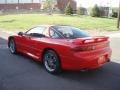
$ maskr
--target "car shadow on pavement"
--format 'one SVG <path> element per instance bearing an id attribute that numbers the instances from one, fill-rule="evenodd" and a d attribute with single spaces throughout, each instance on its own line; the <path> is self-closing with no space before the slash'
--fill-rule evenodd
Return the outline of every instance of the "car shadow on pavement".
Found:
<path id="1" fill-rule="evenodd" d="M 120 64 L 112 61 L 111 59 L 111 62 L 110 62 L 106 64 L 102 67 L 98 69 L 94 70 L 82 71 L 64 71 L 59 75 L 51 75 L 47 73 L 43 69 L 43 73 L 48 74 L 47 77 L 54 78 L 57 80 L 63 80 L 64 82 L 68 82 L 66 81 L 70 82 L 68 83 L 72 82 L 79 85 L 79 84 L 84 86 L 87 85 L 89 87 L 94 87 L 94 88 L 99 90 L 105 88 L 107 88 L 103 90 L 119 90 L 120 88 Z M 30 63 L 34 63 L 29 65 L 33 65 L 33 64 L 38 67 L 44 69 L 42 64 L 39 62 L 35 61 L 32 59 L 24 55 L 20 54 L 18 54 L 17 57 L 18 59 L 19 58 L 23 61 L 21 62 Z M 7 40 L 0 38 L 0 49 L 2 49 L 1 45 L 2 46 L 3 45 L 7 46 Z M 6 55 L 9 55 L 10 53 L 7 47 L 6 48 Z M 15 57 L 11 55 L 8 57 L 10 57 L 14 58 Z M 26 62 L 26 60 L 29 60 L 29 62 Z M 93 90 L 92 88 L 88 90 Z M 10 61 L 12 62 L 13 59 Z M 18 62 L 20 62 L 19 59 Z M 35 71 L 34 74 L 36 74 Z M 17 58 L 16 60 L 17 63 Z M 39 74 L 38 72 L 37 74 Z M 59 81 L 61 82 L 63 81 Z"/>
<path id="2" fill-rule="evenodd" d="M 112 62 L 112 61 L 99 68 L 94 70 L 82 71 L 65 71 L 59 76 L 58 77 L 69 81 L 72 82 L 76 83 L 78 82 L 80 84 L 84 85 L 88 85 L 88 86 L 96 88 L 95 90 L 119 90 L 120 88 L 120 64 L 118 63 Z M 92 88 L 91 90 L 93 90 Z"/>

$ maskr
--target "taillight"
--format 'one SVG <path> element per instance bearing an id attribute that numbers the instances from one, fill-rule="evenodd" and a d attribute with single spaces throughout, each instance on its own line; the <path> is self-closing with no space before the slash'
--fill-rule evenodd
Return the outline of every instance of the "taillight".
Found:
<path id="1" fill-rule="evenodd" d="M 96 46 L 80 46 L 72 48 L 73 51 L 89 51 L 97 49 L 96 48 Z"/>
<path id="2" fill-rule="evenodd" d="M 107 43 L 101 43 L 92 45 L 80 46 L 76 46 L 71 49 L 74 51 L 89 51 L 103 48 L 111 46 L 109 44 L 109 42 L 105 42 Z"/>

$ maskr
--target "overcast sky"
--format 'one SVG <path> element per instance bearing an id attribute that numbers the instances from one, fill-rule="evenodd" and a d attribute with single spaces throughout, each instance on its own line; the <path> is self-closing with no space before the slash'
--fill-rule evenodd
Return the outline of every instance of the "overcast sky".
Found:
<path id="1" fill-rule="evenodd" d="M 91 7 L 96 4 L 104 6 L 109 6 L 118 7 L 119 5 L 119 0 L 76 0 L 77 2 L 77 6 L 81 6 L 80 5 L 84 7 Z M 19 0 L 21 4 L 21 2 L 27 3 L 30 3 L 32 1 L 30 0 Z M 8 3 L 17 3 L 18 0 L 7 0 Z M 0 0 L 0 3 L 5 3 L 5 0 Z M 35 3 L 36 1 L 36 3 L 40 1 L 38 0 L 34 0 Z"/>
<path id="2" fill-rule="evenodd" d="M 96 4 L 104 6 L 108 6 L 117 7 L 119 6 L 119 0 L 76 0 L 79 7 L 79 5 L 80 5 L 84 7 L 90 7 Z"/>

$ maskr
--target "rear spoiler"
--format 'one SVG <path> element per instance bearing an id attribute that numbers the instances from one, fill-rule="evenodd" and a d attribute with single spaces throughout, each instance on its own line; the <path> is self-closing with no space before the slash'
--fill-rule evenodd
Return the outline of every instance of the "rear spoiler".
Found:
<path id="1" fill-rule="evenodd" d="M 110 38 L 106 36 L 98 36 L 93 38 L 96 40 L 94 41 L 98 42 L 102 41 L 106 41 Z"/>
<path id="2" fill-rule="evenodd" d="M 79 38 L 74 40 L 73 42 L 77 44 L 77 43 L 81 44 L 94 43 L 105 41 L 106 41 L 110 38 L 106 36 L 97 36 L 95 37 L 83 38 Z"/>

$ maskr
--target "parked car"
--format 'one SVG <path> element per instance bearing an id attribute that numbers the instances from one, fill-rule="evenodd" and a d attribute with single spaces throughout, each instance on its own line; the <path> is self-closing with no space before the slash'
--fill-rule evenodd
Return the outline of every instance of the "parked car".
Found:
<path id="1" fill-rule="evenodd" d="M 111 51 L 110 45 L 109 38 L 105 36 L 96 36 L 94 37 L 89 35 L 83 31 L 75 27 L 62 25 L 41 25 L 32 28 L 24 33 L 23 32 L 19 32 L 18 35 L 14 35 L 9 37 L 8 40 L 8 45 L 10 50 L 12 54 L 15 54 L 19 52 L 30 56 L 36 60 L 37 60 L 43 63 L 45 67 L 46 70 L 50 73 L 55 74 L 61 71 L 62 70 L 79 70 L 94 69 L 100 67 L 104 64 L 110 61 L 111 54 L 112 50 Z"/>

